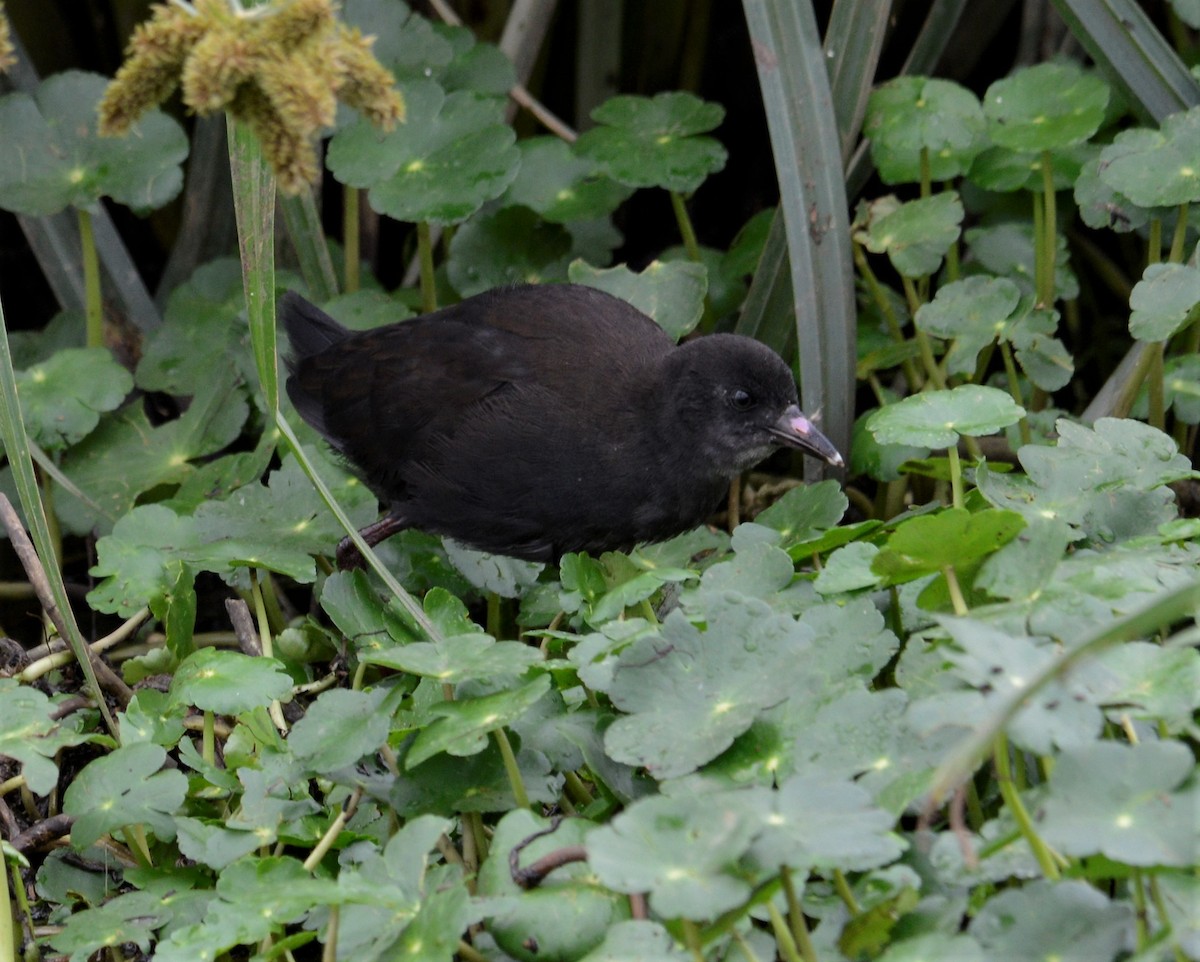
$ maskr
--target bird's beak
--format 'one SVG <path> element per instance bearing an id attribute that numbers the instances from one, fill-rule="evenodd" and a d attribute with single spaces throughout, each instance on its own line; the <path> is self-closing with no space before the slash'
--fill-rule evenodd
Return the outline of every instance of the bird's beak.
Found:
<path id="1" fill-rule="evenodd" d="M 769 430 L 771 434 L 783 444 L 803 451 L 821 459 L 836 467 L 844 467 L 844 460 L 832 443 L 815 427 L 811 421 L 794 403 L 786 409 L 783 414 Z"/>

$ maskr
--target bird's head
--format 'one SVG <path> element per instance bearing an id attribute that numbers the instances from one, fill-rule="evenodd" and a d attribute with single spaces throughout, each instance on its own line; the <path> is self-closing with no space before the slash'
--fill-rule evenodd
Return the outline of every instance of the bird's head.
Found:
<path id="1" fill-rule="evenodd" d="M 730 478 L 745 470 L 782 446 L 798 449 L 840 468 L 844 462 L 838 451 L 799 408 L 796 386 L 789 368 L 770 348 L 750 338 L 729 334 L 718 334 L 690 340 L 669 353 L 666 367 L 669 419 L 683 436 L 690 438 L 699 450 L 694 452 Z"/>

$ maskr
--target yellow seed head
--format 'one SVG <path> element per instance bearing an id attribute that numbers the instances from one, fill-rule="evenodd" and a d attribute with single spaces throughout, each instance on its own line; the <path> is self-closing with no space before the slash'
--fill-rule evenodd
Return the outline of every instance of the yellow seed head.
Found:
<path id="1" fill-rule="evenodd" d="M 0 3 L 0 73 L 4 73 L 16 63 L 15 49 L 11 39 L 10 26 L 7 18 L 4 14 L 3 3 Z"/>
<path id="2" fill-rule="evenodd" d="M 128 46 L 126 60 L 107 89 L 99 107 L 99 132 L 103 135 L 119 135 L 125 133 L 141 114 L 163 102 L 177 88 L 181 70 L 186 58 L 203 34 L 206 27 L 199 18 L 178 7 L 164 5 L 155 8 L 152 18 L 136 27 Z"/>
<path id="3" fill-rule="evenodd" d="M 184 103 L 200 114 L 207 114 L 223 108 L 232 101 L 240 86 L 252 78 L 258 69 L 258 39 L 253 30 L 243 28 L 242 24 L 212 26 L 194 47 L 184 66 L 182 77 L 182 91 Z"/>
<path id="4" fill-rule="evenodd" d="M 405 104 L 402 96 L 396 88 L 393 74 L 374 57 L 371 49 L 374 37 L 364 37 L 359 30 L 342 26 L 339 30 L 335 45 L 343 76 L 340 96 L 343 101 L 361 112 L 373 124 L 389 131 L 398 123 L 405 120 Z"/>

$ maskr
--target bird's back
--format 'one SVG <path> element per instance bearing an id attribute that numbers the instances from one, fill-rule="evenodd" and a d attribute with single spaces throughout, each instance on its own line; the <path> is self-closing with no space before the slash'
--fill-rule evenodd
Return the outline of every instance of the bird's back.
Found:
<path id="1" fill-rule="evenodd" d="M 548 557 L 562 550 L 578 550 L 622 521 L 609 507 L 613 486 L 636 490 L 645 480 L 629 474 L 658 468 L 649 460 L 653 437 L 646 429 L 648 373 L 675 346 L 656 324 L 627 303 L 591 288 L 563 285 L 497 289 L 426 316 L 365 332 L 348 332 L 293 295 L 280 300 L 280 313 L 295 351 L 287 388 L 297 410 L 358 468 L 381 497 L 424 529 L 453 533 L 463 528 L 478 534 L 464 539 L 496 551 Z M 546 532 L 571 527 L 579 544 L 560 546 Z"/>

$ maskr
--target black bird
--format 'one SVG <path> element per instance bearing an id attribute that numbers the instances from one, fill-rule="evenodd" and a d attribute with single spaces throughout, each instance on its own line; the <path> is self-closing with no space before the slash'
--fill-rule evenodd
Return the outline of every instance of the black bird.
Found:
<path id="1" fill-rule="evenodd" d="M 799 409 L 791 370 L 771 349 L 747 337 L 718 333 L 678 345 L 653 321 L 625 301 L 584 285 L 543 285 L 495 289 L 427 315 L 363 332 L 351 332 L 295 293 L 284 294 L 277 307 L 291 343 L 287 392 L 300 415 L 342 453 L 389 509 L 387 515 L 361 532 L 371 546 L 408 526 L 442 534 L 484 551 L 535 561 L 556 560 L 566 552 L 626 550 L 641 542 L 662 540 L 697 526 L 717 507 L 733 478 L 781 446 L 795 447 L 840 467 L 843 458 Z M 338 548 L 339 567 L 361 566 L 359 554 L 347 538 Z"/>

